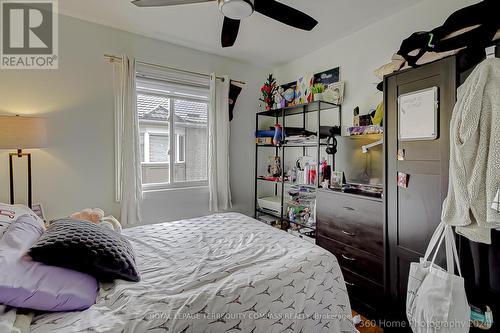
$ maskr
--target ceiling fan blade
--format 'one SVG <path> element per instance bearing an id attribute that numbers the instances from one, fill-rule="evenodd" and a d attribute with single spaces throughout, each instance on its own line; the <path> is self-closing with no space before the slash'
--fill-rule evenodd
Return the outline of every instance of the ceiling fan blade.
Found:
<path id="1" fill-rule="evenodd" d="M 225 16 L 224 20 L 221 38 L 221 41 L 222 47 L 229 47 L 233 46 L 237 38 L 239 30 L 240 24 L 240 20 L 236 20 L 226 17 Z"/>
<path id="2" fill-rule="evenodd" d="M 306 14 L 298 10 L 281 3 L 274 0 L 255 0 L 254 5 L 256 11 L 264 15 L 283 23 L 296 28 L 308 31 L 311 31 L 316 26 L 318 22 L 313 18 Z"/>
<path id="3" fill-rule="evenodd" d="M 138 7 L 152 7 L 167 6 L 180 5 L 197 3 L 210 2 L 215 0 L 135 0 L 131 2 Z"/>

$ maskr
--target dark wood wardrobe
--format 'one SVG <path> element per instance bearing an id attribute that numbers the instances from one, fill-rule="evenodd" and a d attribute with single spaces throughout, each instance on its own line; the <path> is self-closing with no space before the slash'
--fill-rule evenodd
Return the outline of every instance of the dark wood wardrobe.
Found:
<path id="1" fill-rule="evenodd" d="M 384 86 L 386 111 L 385 120 L 385 159 L 386 163 L 385 202 L 385 212 L 387 245 L 387 269 L 386 290 L 397 308 L 404 311 L 410 263 L 417 262 L 423 256 L 433 233 L 440 222 L 442 203 L 446 197 L 448 189 L 449 147 L 449 125 L 456 98 L 457 75 L 455 57 L 450 57 L 418 68 L 400 72 L 386 77 Z M 398 96 L 432 87 L 438 87 L 438 131 L 436 140 L 408 141 L 399 141 L 398 136 Z M 408 188 L 398 187 L 397 176 L 399 172 L 409 175 Z M 404 149 L 404 160 L 398 160 L 397 156 L 400 149 Z"/>

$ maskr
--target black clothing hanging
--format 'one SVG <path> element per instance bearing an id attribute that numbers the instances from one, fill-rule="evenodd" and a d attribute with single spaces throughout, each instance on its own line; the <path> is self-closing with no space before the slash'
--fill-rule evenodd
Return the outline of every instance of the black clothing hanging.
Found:
<path id="1" fill-rule="evenodd" d="M 410 66 L 415 67 L 417 62 L 426 51 L 441 52 L 456 50 L 465 48 L 474 52 L 481 51 L 484 57 L 484 49 L 488 46 L 496 44 L 493 39 L 500 28 L 500 20 L 498 17 L 500 10 L 500 0 L 483 0 L 482 2 L 463 8 L 455 12 L 445 21 L 443 25 L 428 32 L 421 31 L 413 34 L 402 42 L 400 49 L 397 53 L 405 58 Z"/>

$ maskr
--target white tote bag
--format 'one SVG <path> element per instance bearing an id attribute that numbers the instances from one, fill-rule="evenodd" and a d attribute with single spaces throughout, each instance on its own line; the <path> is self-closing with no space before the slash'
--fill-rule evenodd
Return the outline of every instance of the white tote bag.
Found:
<path id="1" fill-rule="evenodd" d="M 456 333 L 469 332 L 470 324 L 470 309 L 465 293 L 464 280 L 462 276 L 453 232 L 451 226 L 441 223 L 432 237 L 424 257 L 417 263 L 411 263 L 406 303 L 407 317 L 414 333 Z M 445 240 L 447 271 L 434 264 L 438 251 Z M 454 274 L 454 265 L 456 263 L 460 277 Z M 434 252 L 432 260 L 428 262 L 430 255 Z"/>

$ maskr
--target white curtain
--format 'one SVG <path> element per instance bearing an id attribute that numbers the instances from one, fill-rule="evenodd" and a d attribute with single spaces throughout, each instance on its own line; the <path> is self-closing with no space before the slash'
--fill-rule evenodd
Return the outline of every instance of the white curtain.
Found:
<path id="1" fill-rule="evenodd" d="M 141 215 L 140 208 L 142 200 L 142 175 L 140 154 L 136 86 L 136 62 L 134 58 L 130 58 L 126 55 L 122 55 L 122 61 L 115 64 L 115 118 L 116 144 L 116 169 L 117 174 L 116 181 L 116 199 L 121 202 L 121 222 L 123 226 L 130 226 L 140 224 L 141 220 Z"/>
<path id="2" fill-rule="evenodd" d="M 230 185 L 230 173 L 229 150 L 230 134 L 229 111 L 229 91 L 230 81 L 227 76 L 222 80 L 217 79 L 216 74 L 212 73 L 210 77 L 210 94 L 209 117 L 209 176 L 210 198 L 210 210 L 215 212 L 223 210 L 228 210 L 232 207 Z"/>

